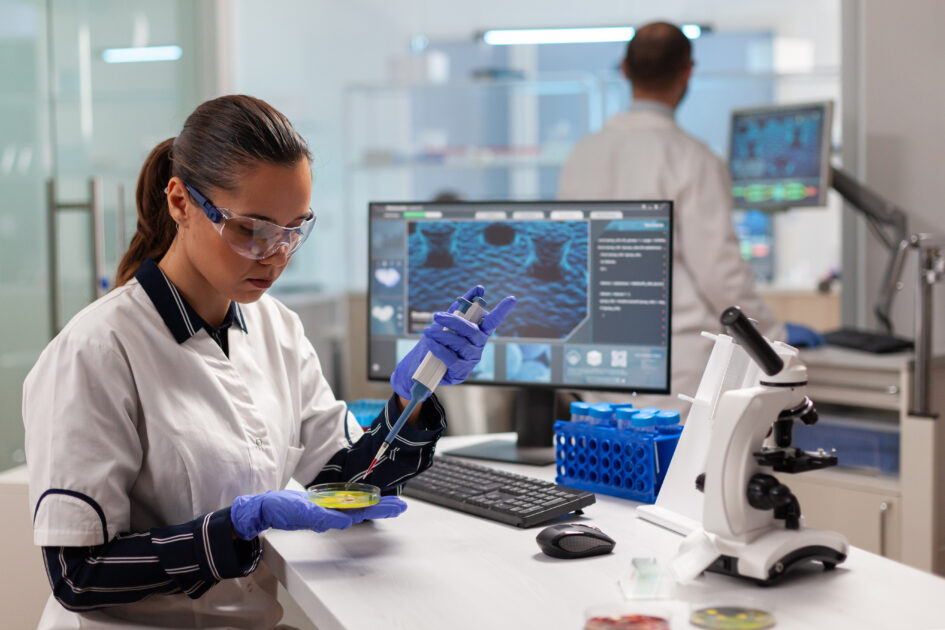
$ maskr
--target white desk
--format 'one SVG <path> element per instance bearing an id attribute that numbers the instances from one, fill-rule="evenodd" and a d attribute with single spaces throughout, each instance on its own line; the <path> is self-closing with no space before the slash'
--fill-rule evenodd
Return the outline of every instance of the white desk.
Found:
<path id="1" fill-rule="evenodd" d="M 575 560 L 556 560 L 541 554 L 534 539 L 541 527 L 523 530 L 406 498 L 411 507 L 397 519 L 382 520 L 324 534 L 270 531 L 264 538 L 264 561 L 320 630 L 437 629 L 545 629 L 580 630 L 587 606 L 623 599 L 616 580 L 636 555 L 670 559 L 680 539 L 674 534 L 634 518 L 635 503 L 599 494 L 597 503 L 586 509 L 583 520 L 597 525 L 618 542 L 613 554 Z M 800 575 L 789 575 L 780 586 L 763 588 L 732 578 L 710 573 L 675 594 L 673 628 L 692 628 L 688 621 L 689 602 L 704 600 L 718 594 L 748 596 L 776 615 L 778 630 L 821 628 L 945 628 L 945 580 L 853 547 L 848 560 L 831 573 L 817 568 Z M 496 464 L 492 465 L 540 478 L 553 479 L 555 468 Z M 481 435 L 441 439 L 440 452 L 485 438 Z"/>

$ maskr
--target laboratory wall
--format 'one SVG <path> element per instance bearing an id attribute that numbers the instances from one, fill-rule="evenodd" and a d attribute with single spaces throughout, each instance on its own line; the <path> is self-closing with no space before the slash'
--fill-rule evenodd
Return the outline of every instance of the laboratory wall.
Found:
<path id="1" fill-rule="evenodd" d="M 862 97 L 857 115 L 858 170 L 866 184 L 907 212 L 910 231 L 945 235 L 945 161 L 941 152 L 945 143 L 945 83 L 942 79 L 942 61 L 945 57 L 945 40 L 940 36 L 945 20 L 945 4 L 937 0 L 913 0 L 905 5 L 877 0 L 857 0 L 843 5 L 859 29 L 857 45 L 849 48 L 844 63 L 858 69 L 849 79 L 856 80 Z M 861 248 L 861 300 L 856 307 L 861 324 L 873 324 L 870 311 L 878 289 L 887 252 L 871 234 L 861 229 L 845 237 L 856 237 Z M 906 336 L 912 336 L 916 274 L 915 260 L 910 259 L 903 273 L 904 287 L 894 303 L 893 318 L 895 329 Z M 945 347 L 945 288 L 940 284 L 934 288 L 933 324 L 935 349 L 941 352 Z"/>

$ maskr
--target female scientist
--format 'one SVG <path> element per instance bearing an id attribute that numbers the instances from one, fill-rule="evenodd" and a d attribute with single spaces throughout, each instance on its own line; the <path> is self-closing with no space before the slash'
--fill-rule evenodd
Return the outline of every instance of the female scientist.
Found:
<path id="1" fill-rule="evenodd" d="M 77 314 L 44 351 L 24 383 L 23 409 L 35 544 L 41 545 L 53 594 L 46 606 L 39 628 L 272 628 L 281 616 L 273 577 L 260 563 L 259 533 L 266 529 L 341 530 L 363 520 L 398 516 L 407 505 L 394 495 L 360 511 L 333 511 L 308 502 L 305 493 L 282 490 L 290 477 L 313 484 L 361 477 L 409 395 L 412 374 L 428 350 L 449 366 L 443 384 L 462 382 L 478 361 L 488 337 L 514 305 L 514 297 L 502 301 L 478 326 L 443 312 L 392 374 L 395 394 L 367 432 L 354 442 L 345 404 L 333 396 L 297 315 L 265 293 L 312 230 L 310 155 L 305 142 L 281 113 L 262 101 L 246 96 L 226 96 L 202 104 L 189 116 L 179 137 L 159 143 L 144 163 L 137 186 L 138 229 L 118 269 L 118 287 Z M 446 425 L 442 406 L 431 396 L 412 416 L 370 479 L 388 493 L 431 464 L 434 446 Z M 482 295 L 481 286 L 466 295 Z"/>

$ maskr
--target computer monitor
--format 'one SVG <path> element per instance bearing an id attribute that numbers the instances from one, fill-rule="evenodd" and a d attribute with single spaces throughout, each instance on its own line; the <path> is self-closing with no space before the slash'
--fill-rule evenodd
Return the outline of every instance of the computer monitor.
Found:
<path id="1" fill-rule="evenodd" d="M 807 104 L 774 106 L 734 111 L 732 115 L 729 162 L 732 184 L 733 203 L 736 208 L 777 209 L 789 207 L 824 205 L 830 182 L 829 154 L 831 133 L 832 105 L 829 101 Z"/>
<path id="2" fill-rule="evenodd" d="M 645 393 L 668 393 L 670 384 L 670 330 L 672 262 L 672 201 L 534 202 L 371 203 L 369 207 L 369 299 L 368 378 L 385 381 L 432 320 L 432 313 L 448 308 L 452 301 L 477 283 L 486 287 L 486 300 L 493 305 L 508 294 L 518 297 L 517 306 L 498 328 L 467 383 L 521 387 L 515 418 L 518 445 L 496 442 L 466 455 L 531 463 L 555 461 L 552 448 L 555 388 L 614 390 Z"/>

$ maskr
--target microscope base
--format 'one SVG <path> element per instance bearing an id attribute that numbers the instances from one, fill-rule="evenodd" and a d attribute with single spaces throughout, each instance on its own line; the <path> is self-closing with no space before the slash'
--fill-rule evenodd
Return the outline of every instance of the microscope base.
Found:
<path id="1" fill-rule="evenodd" d="M 774 530 L 765 534 L 746 545 L 727 545 L 716 537 L 716 546 L 723 554 L 711 565 L 706 570 L 751 580 L 760 585 L 767 586 L 777 584 L 790 571 L 810 562 L 820 562 L 826 570 L 831 570 L 846 559 L 848 548 L 845 538 L 833 532 L 809 529 L 804 529 L 799 532 L 792 530 Z"/>

